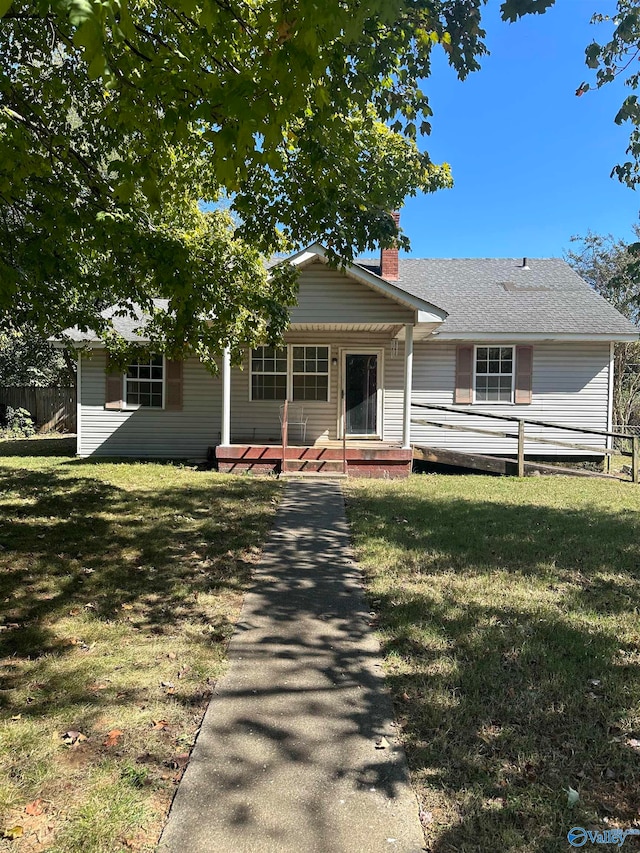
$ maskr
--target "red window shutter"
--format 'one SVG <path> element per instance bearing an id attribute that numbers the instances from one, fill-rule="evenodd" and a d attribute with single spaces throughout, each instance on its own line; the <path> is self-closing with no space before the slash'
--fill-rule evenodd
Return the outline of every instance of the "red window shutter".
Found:
<path id="1" fill-rule="evenodd" d="M 516 353 L 515 404 L 531 404 L 532 400 L 532 379 L 533 357 L 533 346 L 516 346 Z"/>
<path id="2" fill-rule="evenodd" d="M 106 357 L 105 378 L 105 409 L 119 410 L 123 408 L 123 375 L 121 371 L 110 364 L 110 357 L 108 352 Z"/>
<path id="3" fill-rule="evenodd" d="M 183 362 L 166 359 L 165 364 L 166 377 L 165 380 L 165 409 L 171 411 L 181 411 L 183 407 Z"/>
<path id="4" fill-rule="evenodd" d="M 461 345 L 457 347 L 456 356 L 456 370 L 455 383 L 454 404 L 471 404 L 473 401 L 473 364 L 474 350 L 473 346 L 465 345 Z"/>

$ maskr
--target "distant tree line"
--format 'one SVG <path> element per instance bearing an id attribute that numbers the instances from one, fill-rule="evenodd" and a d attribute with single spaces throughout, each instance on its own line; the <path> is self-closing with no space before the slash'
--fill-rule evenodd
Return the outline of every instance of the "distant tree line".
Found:
<path id="1" fill-rule="evenodd" d="M 611 235 L 600 235 L 589 231 L 586 236 L 571 238 L 575 248 L 565 253 L 565 258 L 578 274 L 623 314 L 637 325 L 640 320 L 640 226 L 636 225 L 634 231 L 639 242 L 628 242 L 616 239 Z M 640 425 L 640 343 L 619 343 L 615 346 L 613 422 L 617 425 Z"/>

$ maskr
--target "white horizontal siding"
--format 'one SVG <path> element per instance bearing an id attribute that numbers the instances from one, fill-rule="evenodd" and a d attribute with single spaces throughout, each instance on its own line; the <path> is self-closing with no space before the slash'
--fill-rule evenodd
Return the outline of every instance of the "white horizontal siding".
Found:
<path id="1" fill-rule="evenodd" d="M 297 305 L 292 308 L 290 315 L 292 324 L 301 323 L 398 323 L 413 322 L 415 312 L 362 283 L 320 262 L 314 262 L 300 272 Z"/>
<path id="2" fill-rule="evenodd" d="M 308 444 L 337 439 L 340 407 L 340 389 L 341 349 L 348 347 L 353 349 L 382 348 L 388 343 L 388 334 L 350 333 L 332 331 L 328 332 L 289 332 L 286 336 L 286 342 L 291 344 L 300 343 L 311 345 L 327 344 L 330 348 L 329 360 L 336 358 L 338 362 L 337 366 L 330 365 L 330 402 L 306 401 L 295 405 L 302 405 L 307 422 L 306 439 Z M 260 442 L 281 442 L 279 413 L 282 401 L 260 401 L 250 400 L 250 378 L 249 357 L 247 354 L 243 370 L 233 369 L 231 385 L 231 443 Z M 298 441 L 301 437 L 297 427 L 291 427 L 290 436 L 291 441 Z"/>
<path id="3" fill-rule="evenodd" d="M 606 430 L 608 407 L 609 343 L 548 343 L 534 344 L 532 404 L 528 405 L 482 404 L 458 407 L 467 412 L 477 411 Z M 455 381 L 456 347 L 453 343 L 424 342 L 416 344 L 414 358 L 413 403 L 419 403 L 452 406 Z M 412 424 L 412 443 L 455 450 L 491 453 L 515 453 L 517 441 Z M 517 424 L 413 407 L 413 417 L 498 431 L 517 431 Z M 527 435 L 558 439 L 599 449 L 605 446 L 604 437 L 534 426 L 525 428 Z M 527 441 L 524 452 L 543 455 L 581 455 L 580 451 Z"/>
<path id="4" fill-rule="evenodd" d="M 213 377 L 195 358 L 185 361 L 183 376 L 183 408 L 180 412 L 149 409 L 140 409 L 132 411 L 105 410 L 105 354 L 96 352 L 90 356 L 82 355 L 80 399 L 81 426 L 78 453 L 83 456 L 95 455 L 108 456 L 183 458 L 205 458 L 208 447 L 219 442 L 221 418 L 221 380 Z"/>
<path id="5" fill-rule="evenodd" d="M 80 408 L 81 424 L 78 452 L 82 455 L 191 458 L 203 458 L 209 446 L 219 443 L 221 419 L 221 379 L 210 375 L 195 359 L 185 362 L 182 412 L 172 412 L 144 409 L 127 412 L 105 410 L 105 354 L 96 353 L 82 358 Z M 602 429 L 607 429 L 609 344 L 589 343 L 575 344 L 543 343 L 534 345 L 532 405 L 521 406 L 490 404 L 459 408 L 465 411 L 480 411 Z M 289 332 L 287 343 L 328 344 L 339 365 L 330 367 L 330 402 L 303 402 L 305 414 L 308 418 L 307 442 L 336 439 L 340 408 L 340 387 L 341 349 L 385 348 L 382 368 L 384 440 L 402 441 L 404 342 L 392 342 L 385 334 L 330 332 Z M 280 442 L 279 402 L 249 400 L 250 369 L 248 355 L 243 369 L 231 369 L 231 442 Z M 413 402 L 453 406 L 456 348 L 453 343 L 416 342 L 414 352 Z M 412 424 L 411 442 L 457 450 L 493 453 L 515 453 L 515 441 Z M 515 429 L 515 425 L 414 407 L 412 416 L 499 431 Z M 603 447 L 604 438 L 529 426 L 527 434 L 585 444 L 597 450 Z M 544 455 L 572 455 L 569 449 L 527 442 L 526 452 Z M 292 440 L 300 439 L 293 427 Z"/>

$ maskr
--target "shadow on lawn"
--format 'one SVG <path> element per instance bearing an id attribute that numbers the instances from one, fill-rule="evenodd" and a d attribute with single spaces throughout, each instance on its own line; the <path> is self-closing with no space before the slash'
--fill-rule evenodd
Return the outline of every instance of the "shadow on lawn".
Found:
<path id="1" fill-rule="evenodd" d="M 388 679 L 404 729 L 408 759 L 426 813 L 428 849 L 438 853 L 470 853 L 474 851 L 553 851 L 570 849 L 565 836 L 571 827 L 639 826 L 640 766 L 631 738 L 640 738 L 640 648 L 637 617 L 640 600 L 638 521 L 635 511 L 608 512 L 589 504 L 578 509 L 396 494 L 379 499 L 361 492 L 349 508 L 358 543 L 364 548 L 398 549 L 394 572 L 375 601 L 390 667 Z M 567 786 L 581 791 L 579 807 L 567 809 Z M 631 837 L 624 847 L 637 850 Z"/>
<path id="2" fill-rule="evenodd" d="M 30 660 L 30 678 L 37 680 L 37 659 L 49 654 L 64 655 L 74 647 L 56 631 L 55 621 L 83 614 L 106 623 L 125 621 L 132 631 L 161 634 L 180 629 L 183 622 L 204 627 L 212 624 L 212 616 L 199 602 L 200 596 L 218 590 L 241 590 L 249 577 L 248 549 L 261 544 L 268 518 L 263 505 L 275 491 L 271 482 L 237 480 L 214 484 L 211 473 L 175 485 L 126 489 L 97 478 L 69 475 L 69 468 L 53 467 L 39 470 L 15 469 L 0 471 L 0 491 L 6 495 L 0 527 L 0 567 L 2 578 L 0 656 L 15 664 L 0 685 L 5 690 L 19 686 L 10 673 L 20 674 L 15 662 Z M 229 627 L 221 616 L 220 624 L 214 624 L 208 642 L 225 640 Z M 83 700 L 70 690 L 64 693 L 70 705 Z M 25 713 L 38 714 L 39 702 L 31 703 Z"/>
<path id="3" fill-rule="evenodd" d="M 76 436 L 61 436 L 57 435 L 54 437 L 38 436 L 28 439 L 10 439 L 0 440 L 0 457 L 49 457 L 53 456 L 64 457 L 71 457 L 75 455 L 76 449 Z"/>

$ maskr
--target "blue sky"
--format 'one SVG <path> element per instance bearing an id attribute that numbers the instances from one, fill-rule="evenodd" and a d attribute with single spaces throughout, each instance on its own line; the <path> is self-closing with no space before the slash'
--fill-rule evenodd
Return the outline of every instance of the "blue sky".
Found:
<path id="1" fill-rule="evenodd" d="M 435 63 L 432 76 L 423 84 L 434 110 L 432 135 L 420 141 L 435 162 L 449 162 L 456 182 L 454 189 L 408 199 L 401 215 L 401 223 L 412 244 L 412 257 L 560 257 L 574 235 L 584 235 L 588 229 L 626 239 L 632 238 L 631 226 L 639 221 L 640 195 L 609 176 L 613 165 L 624 160 L 629 128 L 616 126 L 613 121 L 626 90 L 617 84 L 576 97 L 575 92 L 581 81 L 593 82 L 594 73 L 584 66 L 584 49 L 592 40 L 605 41 L 611 25 L 589 25 L 592 12 L 612 13 L 616 7 L 612 0 L 556 0 L 556 6 L 543 15 L 529 16 L 511 25 L 499 21 L 499 0 L 489 0 L 483 19 L 490 56 L 483 58 L 482 69 L 461 82 L 443 60 Z"/>

